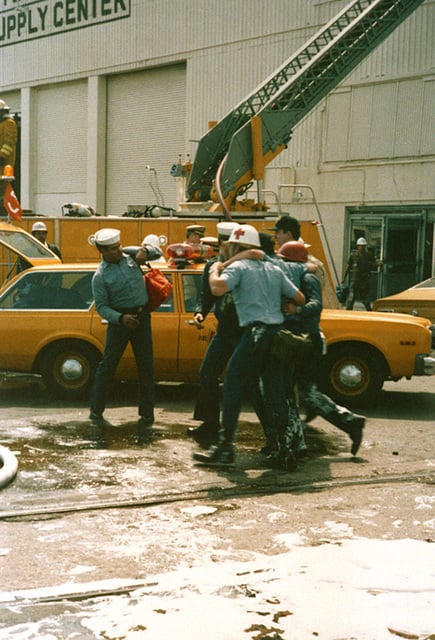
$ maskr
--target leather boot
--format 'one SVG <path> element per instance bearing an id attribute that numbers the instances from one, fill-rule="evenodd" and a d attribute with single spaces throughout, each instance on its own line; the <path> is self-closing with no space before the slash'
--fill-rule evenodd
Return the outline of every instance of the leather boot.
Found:
<path id="1" fill-rule="evenodd" d="M 189 428 L 187 431 L 188 435 L 194 439 L 198 443 L 201 448 L 208 449 L 212 445 L 216 443 L 218 439 L 219 425 L 211 425 L 204 423 L 198 427 L 193 428 Z"/>
<path id="2" fill-rule="evenodd" d="M 223 441 L 215 445 L 214 445 L 205 453 L 194 453 L 192 458 L 196 461 L 206 465 L 231 465 L 234 461 L 234 455 L 233 444 Z"/>
<path id="3" fill-rule="evenodd" d="M 275 451 L 266 457 L 266 464 L 270 467 L 276 469 L 281 469 L 290 472 L 297 470 L 297 459 L 294 453 L 290 448 L 286 450 Z"/>
<path id="4" fill-rule="evenodd" d="M 340 429 L 346 432 L 350 437 L 352 441 L 351 451 L 352 455 L 356 455 L 359 449 L 362 439 L 362 435 L 363 429 L 365 425 L 365 418 L 359 415 L 350 413 L 344 417 L 342 424 L 340 425 Z"/>

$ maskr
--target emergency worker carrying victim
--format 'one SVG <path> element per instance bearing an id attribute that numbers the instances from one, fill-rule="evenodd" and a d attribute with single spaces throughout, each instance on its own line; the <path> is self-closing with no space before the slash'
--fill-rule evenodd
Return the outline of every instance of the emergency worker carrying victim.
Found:
<path id="1" fill-rule="evenodd" d="M 209 281 L 212 294 L 220 297 L 231 290 L 242 332 L 231 358 L 223 386 L 222 409 L 222 422 L 217 445 L 210 448 L 207 453 L 194 453 L 194 459 L 205 464 L 231 464 L 234 459 L 233 443 L 235 439 L 238 420 L 244 397 L 248 395 L 261 422 L 273 437 L 277 455 L 282 454 L 282 468 L 294 468 L 294 455 L 282 449 L 281 436 L 285 434 L 287 422 L 286 381 L 287 367 L 271 356 L 270 345 L 274 333 L 282 328 L 284 319 L 281 309 L 281 297 L 285 296 L 298 304 L 304 304 L 305 297 L 286 276 L 280 267 L 270 260 L 260 261 L 242 259 L 223 269 L 222 263 L 217 262 L 210 268 Z M 260 248 L 259 232 L 250 225 L 241 225 L 231 233 L 230 241 L 236 253 L 248 248 Z M 265 393 L 258 394 L 260 377 Z"/>

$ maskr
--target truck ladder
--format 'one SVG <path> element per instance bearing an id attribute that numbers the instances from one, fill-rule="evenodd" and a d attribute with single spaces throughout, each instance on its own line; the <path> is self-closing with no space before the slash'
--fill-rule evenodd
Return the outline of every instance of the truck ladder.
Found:
<path id="1" fill-rule="evenodd" d="M 219 171 L 219 190 L 227 205 L 233 203 L 236 197 L 242 193 L 253 178 L 253 168 L 254 160 L 251 125 L 252 119 L 260 118 L 260 145 L 261 165 L 265 166 L 285 148 L 291 137 L 292 129 L 365 58 L 405 20 L 425 0 L 353 0 L 253 92 L 221 120 L 200 139 L 186 191 L 187 200 L 209 200 L 214 182 Z"/>

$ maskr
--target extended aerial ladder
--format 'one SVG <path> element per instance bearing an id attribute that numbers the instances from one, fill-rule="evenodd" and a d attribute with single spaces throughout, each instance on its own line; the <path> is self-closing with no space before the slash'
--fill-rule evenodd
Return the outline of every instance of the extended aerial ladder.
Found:
<path id="1" fill-rule="evenodd" d="M 264 177 L 264 169 L 288 144 L 294 127 L 365 58 L 403 22 L 424 0 L 353 0 L 252 93 L 223 118 L 200 139 L 187 185 L 186 196 L 188 201 L 214 200 L 213 210 L 221 209 L 228 218 L 230 210 L 243 210 L 245 205 L 236 199 L 245 193 L 255 179 L 260 185 Z M 259 199 L 253 208 L 261 211 L 265 206 Z"/>

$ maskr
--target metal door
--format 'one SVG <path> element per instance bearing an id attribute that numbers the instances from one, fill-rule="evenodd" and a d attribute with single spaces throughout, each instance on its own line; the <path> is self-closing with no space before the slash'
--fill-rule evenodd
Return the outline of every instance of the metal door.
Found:
<path id="1" fill-rule="evenodd" d="M 403 216 L 385 216 L 384 244 L 383 290 L 382 295 L 391 295 L 409 287 L 423 279 L 423 234 L 425 217 L 423 213 L 417 212 Z"/>
<path id="2" fill-rule="evenodd" d="M 354 249 L 358 238 L 363 237 L 367 240 L 368 248 L 382 264 L 379 268 L 371 273 L 370 300 L 396 293 L 409 287 L 423 279 L 423 252 L 425 213 L 417 211 L 399 215 L 383 214 L 369 215 L 352 215 L 350 221 L 350 249 Z"/>

